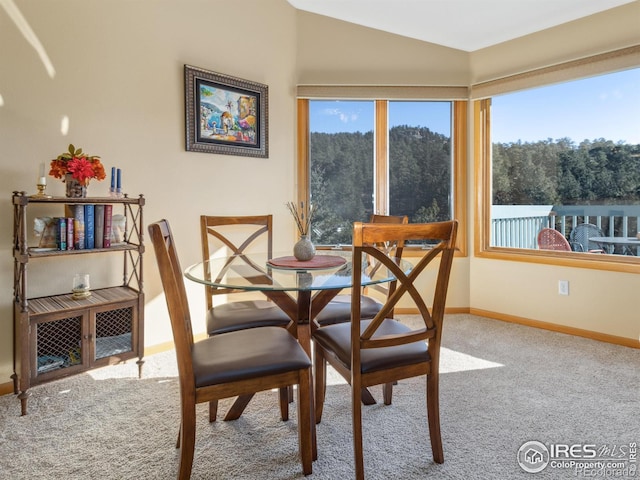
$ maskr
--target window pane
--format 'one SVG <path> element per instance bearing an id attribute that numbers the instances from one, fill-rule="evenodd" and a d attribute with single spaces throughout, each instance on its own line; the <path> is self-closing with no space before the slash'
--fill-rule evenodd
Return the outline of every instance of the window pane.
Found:
<path id="1" fill-rule="evenodd" d="M 395 101 L 388 104 L 389 128 L 389 210 L 391 215 L 407 215 L 411 223 L 449 220 L 453 218 L 452 209 L 452 165 L 453 161 L 451 144 L 452 106 L 451 102 Z"/>
<path id="2" fill-rule="evenodd" d="M 491 245 L 522 248 L 538 248 L 537 235 L 542 228 L 547 227 L 560 231 L 574 251 L 600 250 L 606 253 L 639 255 L 640 247 L 602 241 L 588 241 L 600 235 L 628 239 L 637 235 L 640 215 L 640 68 L 496 97 L 491 106 L 492 165 L 492 186 Z M 577 238 L 580 229 L 575 227 L 583 223 L 595 225 L 596 229 L 584 239 Z"/>
<path id="3" fill-rule="evenodd" d="M 368 221 L 373 211 L 374 167 L 374 101 L 309 101 L 310 136 L 309 140 L 310 160 L 310 201 L 318 206 L 312 226 L 312 240 L 318 245 L 350 244 L 354 221 Z"/>

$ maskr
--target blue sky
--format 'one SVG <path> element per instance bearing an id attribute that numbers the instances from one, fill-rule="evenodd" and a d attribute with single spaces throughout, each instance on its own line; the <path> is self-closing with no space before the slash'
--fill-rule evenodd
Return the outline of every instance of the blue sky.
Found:
<path id="1" fill-rule="evenodd" d="M 621 72 L 496 97 L 492 98 L 492 141 L 498 142 L 531 141 L 562 138 L 567 137 L 578 143 L 586 139 L 591 140 L 602 138 L 616 142 L 621 141 L 627 143 L 640 144 L 640 68 Z"/>
<path id="2" fill-rule="evenodd" d="M 494 97 L 492 101 L 492 141 L 505 143 L 518 141 L 529 142 L 567 137 L 578 143 L 585 139 L 591 140 L 603 138 L 617 142 L 640 144 L 640 68 L 612 74 Z M 372 101 L 312 101 L 310 111 L 311 130 L 329 133 L 342 132 L 365 132 L 373 130 L 373 116 L 374 106 Z M 391 102 L 389 109 L 389 126 L 401 124 L 426 127 L 438 133 L 450 136 L 450 126 L 448 120 L 449 102 L 430 102 L 418 110 L 413 102 Z"/>

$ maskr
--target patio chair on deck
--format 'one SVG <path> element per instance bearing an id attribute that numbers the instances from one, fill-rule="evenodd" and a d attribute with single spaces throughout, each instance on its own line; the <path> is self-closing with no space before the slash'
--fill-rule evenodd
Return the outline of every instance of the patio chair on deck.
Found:
<path id="1" fill-rule="evenodd" d="M 538 248 L 547 250 L 572 251 L 571 245 L 569 243 L 562 233 L 552 228 L 543 228 L 539 233 L 537 238 Z"/>
<path id="2" fill-rule="evenodd" d="M 595 225 L 587 223 L 583 223 L 576 226 L 570 233 L 570 243 L 572 250 L 580 252 L 599 253 L 612 253 L 604 249 L 602 245 L 588 239 L 595 237 L 605 237 L 601 229 Z"/>

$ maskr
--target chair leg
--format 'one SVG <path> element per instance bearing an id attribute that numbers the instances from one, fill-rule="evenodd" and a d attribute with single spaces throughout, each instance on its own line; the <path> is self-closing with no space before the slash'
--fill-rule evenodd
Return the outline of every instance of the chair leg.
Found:
<path id="1" fill-rule="evenodd" d="M 312 473 L 312 464 L 313 460 L 317 455 L 313 450 L 313 430 L 315 426 L 312 421 L 311 412 L 312 399 L 311 398 L 311 368 L 300 371 L 300 376 L 298 387 L 298 427 L 299 449 L 304 476 Z"/>
<path id="2" fill-rule="evenodd" d="M 434 461 L 440 464 L 444 462 L 443 448 L 441 436 L 439 406 L 439 378 L 437 373 L 427 375 L 427 411 L 430 437 Z"/>
<path id="3" fill-rule="evenodd" d="M 364 480 L 363 440 L 362 429 L 362 387 L 352 385 L 352 415 L 353 431 L 354 449 L 355 471 L 355 476 L 356 480 Z"/>
<path id="4" fill-rule="evenodd" d="M 214 422 L 216 421 L 218 405 L 218 401 L 217 400 L 213 400 L 209 402 L 209 423 Z"/>
<path id="5" fill-rule="evenodd" d="M 180 439 L 181 448 L 180 449 L 180 460 L 178 478 L 180 480 L 188 480 L 191 474 L 194 455 L 194 453 L 196 430 L 195 404 L 190 404 L 192 405 L 182 407 L 182 414 L 180 432 L 181 432 Z"/>
<path id="6" fill-rule="evenodd" d="M 383 385 L 383 394 L 384 404 L 387 405 L 391 405 L 392 401 L 393 383 L 387 383 Z"/>
<path id="7" fill-rule="evenodd" d="M 315 423 L 318 424 L 321 420 L 326 389 L 326 361 L 322 349 L 316 345 L 314 348 L 314 370 L 315 368 L 314 376 L 315 386 L 314 390 L 315 394 Z"/>
<path id="8" fill-rule="evenodd" d="M 289 418 L 289 395 L 291 391 L 289 387 L 284 387 L 279 389 L 279 400 L 281 413 L 281 417 L 282 421 L 287 421 Z"/>

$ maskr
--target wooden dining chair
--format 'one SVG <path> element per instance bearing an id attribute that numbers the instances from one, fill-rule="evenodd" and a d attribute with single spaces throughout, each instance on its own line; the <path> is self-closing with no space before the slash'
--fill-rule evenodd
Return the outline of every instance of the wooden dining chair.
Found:
<path id="1" fill-rule="evenodd" d="M 445 303 L 455 246 L 457 224 L 456 220 L 436 223 L 397 225 L 355 223 L 353 237 L 353 288 L 351 308 L 351 322 L 331 325 L 316 330 L 313 335 L 314 342 L 316 421 L 320 423 L 326 389 L 326 368 L 327 362 L 350 383 L 352 395 L 353 435 L 356 479 L 364 480 L 361 391 L 363 387 L 388 383 L 426 374 L 426 393 L 427 415 L 434 461 L 441 464 L 444 460 L 439 415 L 439 358 Z M 397 276 L 397 287 L 384 303 L 382 308 L 373 319 L 362 319 L 360 313 L 362 258 L 366 255 L 372 256 Z M 379 245 L 392 241 L 406 242 L 410 240 L 437 240 L 437 244 L 425 253 L 407 275 L 400 269 L 395 258 L 389 257 Z M 422 322 L 419 328 L 413 329 L 388 316 L 405 293 L 409 295 L 417 307 Z M 419 289 L 415 282 L 427 266 L 433 263 L 437 258 L 439 262 L 430 309 L 424 301 L 425 286 L 421 283 Z"/>
<path id="2" fill-rule="evenodd" d="M 216 249 L 224 248 L 241 257 L 252 266 L 250 258 L 241 256 L 252 248 L 267 252 L 266 261 L 272 257 L 272 215 L 236 216 L 216 216 L 200 215 L 202 256 L 204 261 L 209 259 Z M 218 295 L 231 295 L 238 296 L 245 292 L 205 285 L 205 296 L 207 312 L 207 333 L 211 335 L 260 326 L 279 326 L 286 327 L 291 319 L 273 302 L 266 299 L 236 300 L 230 301 L 214 306 L 214 297 Z M 212 280 L 209 272 L 205 271 L 206 280 Z M 226 274 L 227 268 L 217 274 L 221 277 Z"/>
<path id="3" fill-rule="evenodd" d="M 328 303 L 314 318 L 314 326 L 321 327 L 334 324 L 347 322 L 351 321 L 351 294 L 340 294 Z M 374 317 L 382 307 L 382 303 L 372 296 L 361 294 L 360 317 L 365 319 Z M 370 223 L 396 224 L 408 224 L 408 219 L 407 215 L 402 216 L 371 214 Z M 395 281 L 388 284 L 381 284 L 373 285 L 366 288 L 376 291 L 383 297 L 388 297 L 395 287 Z M 404 244 L 391 243 L 384 246 L 388 255 L 393 255 L 398 258 L 402 257 Z M 362 397 L 363 404 L 372 405 L 376 403 L 375 399 L 368 388 L 363 388 Z M 392 384 L 383 386 L 383 396 L 386 404 L 391 404 Z M 381 265 L 375 261 L 369 262 L 369 269 L 372 273 Z M 388 314 L 393 319 L 393 311 Z"/>
<path id="4" fill-rule="evenodd" d="M 312 439 L 310 378 L 311 374 L 310 359 L 296 339 L 284 328 L 268 326 L 223 333 L 194 342 L 187 298 L 182 272 L 170 227 L 165 219 L 149 225 L 148 229 L 154 249 L 169 312 L 176 352 L 180 387 L 180 430 L 177 446 L 180 450 L 179 480 L 190 479 L 194 454 L 196 431 L 196 404 L 261 391 L 298 385 L 298 428 L 299 450 L 304 475 L 312 473 L 313 444 Z"/>
<path id="5" fill-rule="evenodd" d="M 261 266 L 251 264 L 251 260 L 244 255 L 253 248 L 267 252 L 265 260 L 272 258 L 272 215 L 232 216 L 220 216 L 200 215 L 202 257 L 206 262 L 216 250 L 222 248 L 240 256 L 248 264 L 260 270 Z M 266 326 L 292 327 L 291 320 L 287 314 L 273 302 L 266 299 L 249 299 L 230 301 L 214 306 L 214 297 L 218 295 L 226 295 L 241 296 L 242 291 L 205 285 L 206 315 L 207 332 L 209 336 L 250 328 Z M 245 395 L 237 400 L 226 414 L 225 421 L 238 419 L 253 396 Z M 280 392 L 280 407 L 282 420 L 288 420 L 288 403 L 293 400 L 293 393 L 290 389 L 286 392 Z M 211 423 L 216 420 L 218 406 L 217 401 L 211 401 L 209 408 L 209 415 Z M 221 278 L 228 272 L 226 267 L 217 274 Z M 205 279 L 212 280 L 210 272 L 205 269 Z"/>

